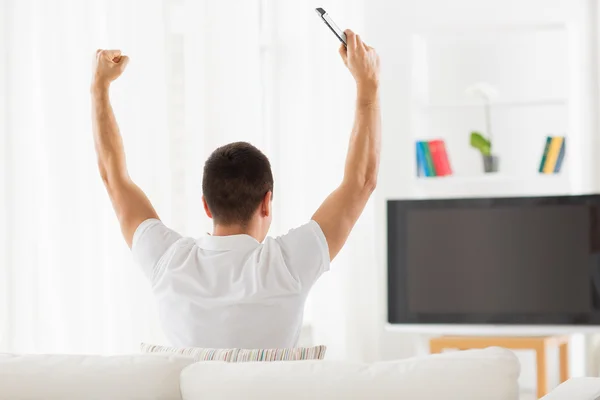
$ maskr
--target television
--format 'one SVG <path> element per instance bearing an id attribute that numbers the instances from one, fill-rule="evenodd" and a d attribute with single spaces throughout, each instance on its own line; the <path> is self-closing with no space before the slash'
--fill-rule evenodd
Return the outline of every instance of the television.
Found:
<path id="1" fill-rule="evenodd" d="M 600 325 L 600 195 L 573 196 L 415 200 L 390 200 L 387 205 L 388 281 L 388 323 L 393 324 L 554 325 Z"/>

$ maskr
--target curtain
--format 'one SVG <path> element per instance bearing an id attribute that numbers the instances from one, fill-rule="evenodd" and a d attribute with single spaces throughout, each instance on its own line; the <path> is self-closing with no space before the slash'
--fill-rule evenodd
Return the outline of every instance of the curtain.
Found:
<path id="1" fill-rule="evenodd" d="M 97 171 L 91 131 L 89 93 L 91 59 L 96 48 L 120 48 L 132 58 L 127 71 L 112 87 L 113 106 L 122 131 L 131 175 L 151 199 L 163 221 L 186 236 L 200 236 L 212 228 L 201 206 L 201 179 L 204 160 L 217 146 L 239 140 L 249 141 L 263 150 L 271 159 L 275 179 L 273 236 L 306 222 L 329 193 L 340 183 L 354 112 L 354 82 L 337 54 L 337 41 L 315 14 L 314 7 L 323 6 L 342 27 L 362 28 L 362 0 L 332 0 L 317 4 L 313 1 L 233 0 L 210 1 L 188 0 L 6 0 L 0 3 L 4 31 L 0 30 L 0 92 L 0 281 L 0 351 L 117 353 L 137 351 L 140 341 L 164 342 L 147 282 L 132 261 Z M 377 296 L 373 206 L 369 204 L 346 246 L 310 295 L 306 315 L 315 343 L 327 344 L 329 358 L 369 359 L 376 356 L 379 316 L 371 313 Z"/>
<path id="2" fill-rule="evenodd" d="M 121 48 L 130 54 L 132 61 L 124 76 L 114 86 L 112 95 L 116 114 L 123 134 L 131 174 L 144 189 L 165 218 L 170 219 L 170 176 L 167 128 L 165 44 L 163 2 L 159 0 L 48 1 L 40 0 L 3 1 L 3 40 L 2 111 L 4 118 L 1 126 L 3 192 L 2 251 L 0 269 L 1 293 L 0 350 L 22 352 L 92 352 L 108 353 L 129 352 L 138 348 L 140 340 L 160 341 L 163 337 L 157 324 L 154 303 L 142 274 L 134 267 L 98 173 L 91 130 L 89 92 L 93 56 L 96 48 Z"/>

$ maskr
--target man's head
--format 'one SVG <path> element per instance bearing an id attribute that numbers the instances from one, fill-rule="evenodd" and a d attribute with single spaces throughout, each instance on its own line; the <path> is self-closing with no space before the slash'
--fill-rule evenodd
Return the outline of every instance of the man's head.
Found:
<path id="1" fill-rule="evenodd" d="M 242 142 L 236 142 L 220 147 L 214 151 L 205 163 L 202 186 L 204 207 L 208 216 L 214 220 L 214 226 L 237 228 L 244 231 L 252 231 L 257 240 L 262 241 L 266 235 L 270 226 L 272 217 L 271 208 L 271 203 L 273 187 L 273 178 L 269 160 L 260 150 L 248 143 Z"/>

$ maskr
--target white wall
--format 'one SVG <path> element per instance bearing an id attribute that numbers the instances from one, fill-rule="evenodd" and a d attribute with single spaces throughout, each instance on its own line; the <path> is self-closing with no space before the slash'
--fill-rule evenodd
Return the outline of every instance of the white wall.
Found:
<path id="1" fill-rule="evenodd" d="M 529 109 L 504 109 L 510 115 L 500 116 L 496 136 L 506 135 L 498 140 L 498 147 L 505 150 L 504 159 L 512 163 L 507 173 L 517 176 L 523 168 L 535 166 L 541 154 L 541 146 L 536 152 L 515 150 L 515 141 L 525 139 L 532 147 L 547 134 L 567 133 L 569 140 L 569 174 L 564 182 L 569 192 L 589 192 L 599 188 L 593 149 L 598 149 L 596 130 L 596 73 L 595 36 L 596 2 L 589 0 L 453 0 L 428 0 L 410 1 L 370 0 L 366 9 L 366 39 L 379 51 L 382 61 L 383 150 L 381 172 L 376 201 L 380 283 L 381 304 L 386 305 L 386 200 L 418 195 L 422 187 L 415 186 L 414 171 L 414 141 L 423 132 L 432 134 L 415 117 L 415 98 L 419 97 L 421 71 L 415 70 L 414 36 L 423 32 L 449 31 L 464 32 L 471 41 L 473 32 L 494 30 L 523 31 L 532 43 L 541 40 L 538 54 L 520 54 L 536 67 L 529 70 L 517 60 L 512 60 L 516 74 L 539 72 L 539 80 L 526 87 L 511 85 L 510 75 L 500 83 L 505 93 L 511 94 L 506 101 L 548 100 L 559 99 L 555 104 L 547 104 Z M 466 145 L 469 125 L 482 129 L 482 120 L 475 109 L 459 109 L 460 117 L 431 118 L 439 129 L 447 123 L 451 156 L 460 173 L 468 173 L 478 168 L 476 153 Z M 453 100 L 443 97 L 453 90 L 458 93 L 468 80 L 464 80 L 464 71 L 475 74 L 472 64 L 477 60 L 472 54 L 461 54 L 470 63 L 461 70 L 459 61 L 450 62 L 452 54 L 441 50 L 437 53 L 444 57 L 435 68 L 436 75 L 431 80 L 437 87 L 427 88 L 429 97 L 448 103 Z M 379 344 L 381 358 L 388 359 L 411 356 L 425 352 L 426 336 L 385 332 L 384 323 L 387 319 L 385 305 L 377 311 L 381 322 Z M 533 387 L 533 357 L 526 354 L 523 358 L 523 386 Z M 518 35 L 505 42 L 497 54 L 507 58 L 510 54 L 508 44 L 522 45 Z M 471 49 L 482 52 L 487 59 L 495 54 L 480 46 L 482 41 L 472 40 Z M 536 62 L 535 58 L 556 60 L 556 64 L 543 69 L 543 63 Z M 511 191 L 525 190 L 526 182 L 517 181 Z M 515 132 L 519 125 L 510 125 L 510 120 L 517 120 L 525 129 Z M 442 35 L 439 44 L 450 40 Z M 445 189 L 436 188 L 437 193 L 443 195 Z M 549 46 L 555 38 L 556 48 Z M 470 193 L 478 188 L 468 187 Z M 500 193 L 507 188 L 496 188 Z M 515 74 L 515 80 L 524 78 Z M 458 82 L 450 81 L 454 75 Z"/>

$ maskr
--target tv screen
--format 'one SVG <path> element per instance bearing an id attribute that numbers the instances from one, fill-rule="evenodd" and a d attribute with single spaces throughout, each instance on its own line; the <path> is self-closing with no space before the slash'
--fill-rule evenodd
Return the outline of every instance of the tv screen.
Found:
<path id="1" fill-rule="evenodd" d="M 551 197 L 430 200 L 396 200 L 388 202 L 388 321 L 395 324 L 484 324 L 591 325 L 600 324 L 600 195 Z"/>

